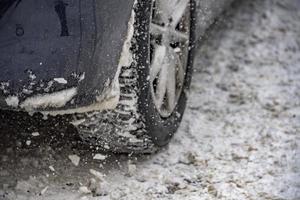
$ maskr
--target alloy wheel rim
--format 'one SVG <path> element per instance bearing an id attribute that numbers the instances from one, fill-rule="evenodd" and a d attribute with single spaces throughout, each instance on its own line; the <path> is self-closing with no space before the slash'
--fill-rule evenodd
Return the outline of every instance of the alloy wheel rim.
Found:
<path id="1" fill-rule="evenodd" d="M 161 117 L 167 118 L 172 114 L 176 107 L 183 90 L 187 67 L 188 62 L 189 48 L 191 15 L 190 14 L 190 0 L 154 0 L 153 2 L 152 15 L 150 27 L 150 76 L 151 94 L 156 108 Z"/>

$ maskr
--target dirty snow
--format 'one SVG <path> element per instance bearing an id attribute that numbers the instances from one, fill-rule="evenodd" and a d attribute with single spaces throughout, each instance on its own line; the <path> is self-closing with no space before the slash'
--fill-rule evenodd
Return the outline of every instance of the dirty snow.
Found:
<path id="1" fill-rule="evenodd" d="M 19 104 L 19 98 L 16 96 L 10 96 L 5 99 L 7 105 L 12 107 L 17 108 Z"/>
<path id="2" fill-rule="evenodd" d="M 77 88 L 69 88 L 71 89 L 67 89 L 57 92 L 51 93 L 41 94 L 31 97 L 30 97 L 23 101 L 20 105 L 20 107 L 28 111 L 34 111 L 39 109 L 52 108 L 59 108 L 65 106 L 68 102 L 72 100 L 72 99 L 77 93 Z"/>
<path id="3" fill-rule="evenodd" d="M 111 154 L 103 161 L 94 160 L 91 151 L 76 144 L 76 140 L 59 133 L 54 139 L 48 135 L 50 141 L 32 150 L 22 147 L 16 139 L 0 145 L 0 199 L 9 200 L 76 200 L 94 200 L 110 199 L 123 200 L 156 199 L 235 200 L 249 199 L 262 200 L 300 200 L 300 92 L 300 0 L 281 1 L 277 0 L 254 0 L 252 1 L 239 1 L 228 13 L 228 19 L 221 20 L 198 50 L 195 65 L 195 71 L 186 113 L 180 128 L 168 147 L 154 155 L 134 156 L 117 155 Z M 80 166 L 73 165 L 68 158 L 69 155 L 76 155 L 81 158 Z M 49 175 L 49 166 L 55 166 L 55 173 Z M 12 134 L 1 130 L 4 139 Z M 39 194 L 47 187 L 43 197 Z M 32 140 L 31 147 L 37 142 Z"/>

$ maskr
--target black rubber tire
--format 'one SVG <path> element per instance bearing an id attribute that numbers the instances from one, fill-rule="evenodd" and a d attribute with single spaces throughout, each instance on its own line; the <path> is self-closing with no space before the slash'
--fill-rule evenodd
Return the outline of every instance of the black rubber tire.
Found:
<path id="1" fill-rule="evenodd" d="M 155 106 L 152 98 L 150 86 L 149 82 L 147 78 L 149 74 L 150 47 L 149 32 L 149 26 L 145 27 L 140 26 L 136 28 L 136 32 L 140 34 L 137 37 L 137 41 L 138 45 L 137 52 L 142 52 L 143 56 L 141 53 L 138 53 L 138 66 L 147 66 L 144 68 L 140 68 L 138 71 L 138 80 L 140 88 L 139 101 L 139 110 L 144 120 L 146 133 L 150 136 L 155 144 L 160 147 L 164 146 L 169 143 L 170 140 L 178 128 L 182 119 L 183 114 L 185 110 L 187 99 L 187 92 L 189 89 L 191 81 L 193 69 L 194 52 L 195 40 L 195 33 L 196 5 L 194 0 L 191 0 L 190 3 L 191 13 L 190 42 L 189 47 L 190 49 L 188 57 L 188 64 L 185 78 L 184 87 L 176 107 L 174 111 L 170 116 L 166 118 L 162 118 L 158 112 Z M 151 10 L 146 13 L 137 12 L 137 20 L 139 20 L 138 24 L 150 24 L 150 16 Z M 148 34 L 143 36 L 140 35 L 141 32 Z M 152 5 L 152 1 L 147 2 Z"/>

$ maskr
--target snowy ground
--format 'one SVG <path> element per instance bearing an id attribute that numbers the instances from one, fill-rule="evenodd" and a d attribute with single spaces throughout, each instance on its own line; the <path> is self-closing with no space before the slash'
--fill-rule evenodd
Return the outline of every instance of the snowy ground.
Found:
<path id="1" fill-rule="evenodd" d="M 74 149 L 74 142 L 70 138 L 61 135 L 55 140 L 49 139 L 39 149 L 35 147 L 35 138 L 42 137 L 44 133 L 33 134 L 31 139 L 26 139 L 27 147 L 23 147 L 19 139 L 11 138 L 0 145 L 0 199 L 9 200 L 29 200 L 116 199 L 229 199 L 277 200 L 281 199 L 300 200 L 300 0 L 294 0 L 246 0 L 235 4 L 228 12 L 228 19 L 220 21 L 198 51 L 195 66 L 195 71 L 188 107 L 181 127 L 169 146 L 155 155 L 133 157 L 122 155 L 110 155 L 104 160 L 94 160 L 92 152 L 79 148 Z M 76 154 L 81 158 L 79 166 L 75 166 L 67 156 Z M 11 132 L 2 130 L 1 135 L 6 139 Z M 106 195 L 94 197 L 92 195 Z"/>

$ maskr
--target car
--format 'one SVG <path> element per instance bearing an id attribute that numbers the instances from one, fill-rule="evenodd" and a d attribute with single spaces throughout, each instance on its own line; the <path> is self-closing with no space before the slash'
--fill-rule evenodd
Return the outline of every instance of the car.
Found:
<path id="1" fill-rule="evenodd" d="M 168 144 L 180 124 L 186 106 L 187 94 L 191 80 L 193 68 L 193 61 L 196 42 L 232 0 L 111 0 L 107 1 L 55 0 L 42 1 L 30 0 L 0 0 L 0 110 L 8 110 L 14 113 L 41 113 L 45 116 L 62 117 L 75 127 L 82 141 L 98 146 L 105 150 L 120 152 L 152 152 Z"/>

